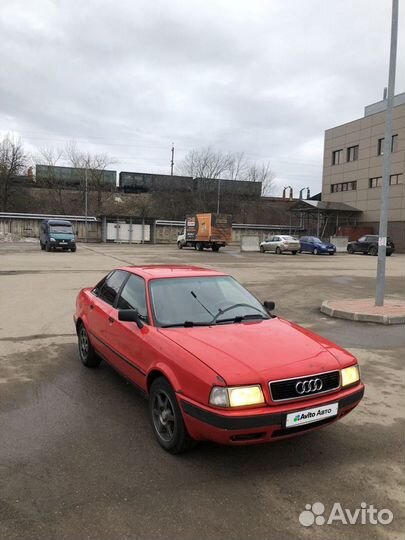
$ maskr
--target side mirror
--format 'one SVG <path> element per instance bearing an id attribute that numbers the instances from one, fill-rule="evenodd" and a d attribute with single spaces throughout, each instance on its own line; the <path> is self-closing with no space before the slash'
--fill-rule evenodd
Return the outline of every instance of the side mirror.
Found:
<path id="1" fill-rule="evenodd" d="M 118 312 L 118 320 L 125 322 L 134 322 L 137 324 L 138 328 L 142 328 L 144 325 L 143 321 L 141 319 L 137 310 L 127 309 L 120 309 Z"/>
<path id="2" fill-rule="evenodd" d="M 275 302 L 273 301 L 264 301 L 263 305 L 264 305 L 265 308 L 269 313 L 275 309 Z"/>

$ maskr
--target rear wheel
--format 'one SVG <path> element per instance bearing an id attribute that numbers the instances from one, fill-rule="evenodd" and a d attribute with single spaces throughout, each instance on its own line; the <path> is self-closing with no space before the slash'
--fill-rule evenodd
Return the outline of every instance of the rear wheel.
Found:
<path id="1" fill-rule="evenodd" d="M 40 241 L 40 246 L 41 250 L 45 250 L 45 245 L 41 242 Z"/>
<path id="2" fill-rule="evenodd" d="M 151 384 L 149 399 L 149 410 L 151 423 L 156 437 L 160 445 L 167 451 L 173 454 L 176 454 L 184 451 L 193 445 L 193 441 L 188 433 L 174 392 L 169 382 L 164 377 L 160 377 Z"/>
<path id="3" fill-rule="evenodd" d="M 376 256 L 378 254 L 378 250 L 376 246 L 371 246 L 369 250 L 368 251 L 369 254 L 373 256 Z"/>
<path id="4" fill-rule="evenodd" d="M 352 246 L 350 244 L 347 248 L 347 252 L 350 254 L 353 254 L 354 252 L 354 250 Z"/>
<path id="5" fill-rule="evenodd" d="M 181 242 L 179 242 L 181 241 L 177 242 L 177 245 L 178 249 L 182 249 L 182 247 L 183 247 Z"/>
<path id="6" fill-rule="evenodd" d="M 313 251 L 313 255 L 318 255 L 319 253 L 317 248 L 314 248 Z"/>
<path id="7" fill-rule="evenodd" d="M 79 355 L 83 365 L 89 368 L 94 368 L 99 366 L 101 359 L 96 353 L 91 343 L 89 338 L 85 327 L 83 323 L 80 323 L 78 330 L 78 339 Z"/>
<path id="8" fill-rule="evenodd" d="M 391 256 L 392 254 L 392 252 L 388 252 L 387 254 L 386 252 L 386 256 Z"/>
<path id="9" fill-rule="evenodd" d="M 261 245 L 260 248 L 260 252 L 263 253 L 265 252 L 264 246 Z"/>
<path id="10" fill-rule="evenodd" d="M 335 255 L 335 252 L 329 252 L 330 257 L 331 256 Z"/>
<path id="11" fill-rule="evenodd" d="M 281 254 L 281 250 L 280 247 L 277 247 L 275 251 L 276 254 Z"/>
<path id="12" fill-rule="evenodd" d="M 203 251 L 203 244 L 199 242 L 197 242 L 196 245 L 196 249 L 199 251 Z"/>
<path id="13" fill-rule="evenodd" d="M 215 244 L 212 246 L 212 250 L 215 252 L 218 252 L 220 248 L 220 246 Z"/>
<path id="14" fill-rule="evenodd" d="M 296 255 L 297 253 L 297 251 L 295 250 L 291 252 L 293 253 L 291 254 Z"/>

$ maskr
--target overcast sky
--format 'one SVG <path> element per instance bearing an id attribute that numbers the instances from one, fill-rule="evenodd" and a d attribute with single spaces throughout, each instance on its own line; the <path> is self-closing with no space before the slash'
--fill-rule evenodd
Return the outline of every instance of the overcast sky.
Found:
<path id="1" fill-rule="evenodd" d="M 117 159 L 116 170 L 169 173 L 171 142 L 175 142 L 177 162 L 191 149 L 209 145 L 224 151 L 242 151 L 252 160 L 269 161 L 276 175 L 276 196 L 287 183 L 298 189 L 307 186 L 314 192 L 320 191 L 321 185 L 324 129 L 361 117 L 365 105 L 380 100 L 387 81 L 391 0 L 154 0 L 2 0 L 0 15 L 0 133 L 13 132 L 21 136 L 27 149 L 34 152 L 42 147 L 61 146 L 75 138 L 80 147 L 91 152 L 107 152 Z M 405 8 L 402 4 L 396 93 L 405 90 Z"/>

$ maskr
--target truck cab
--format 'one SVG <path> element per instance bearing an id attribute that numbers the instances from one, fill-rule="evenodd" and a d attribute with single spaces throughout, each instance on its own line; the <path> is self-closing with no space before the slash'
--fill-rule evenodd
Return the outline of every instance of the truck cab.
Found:
<path id="1" fill-rule="evenodd" d="M 42 250 L 46 250 L 48 252 L 52 250 L 61 249 L 65 251 L 69 250 L 74 253 L 77 249 L 75 236 L 71 222 L 66 220 L 52 219 L 42 220 L 40 227 L 40 246 Z"/>

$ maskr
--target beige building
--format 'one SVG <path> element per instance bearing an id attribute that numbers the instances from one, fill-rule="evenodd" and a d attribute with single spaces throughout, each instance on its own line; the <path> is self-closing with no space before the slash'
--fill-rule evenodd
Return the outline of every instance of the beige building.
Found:
<path id="1" fill-rule="evenodd" d="M 364 117 L 336 127 L 326 130 L 325 135 L 322 193 L 322 201 L 345 203 L 362 211 L 357 220 L 358 225 L 372 227 L 374 232 L 378 233 L 380 213 L 381 182 L 383 163 L 383 148 L 385 125 L 385 115 L 386 101 L 381 101 L 365 107 Z M 393 137 L 391 142 L 392 160 L 390 184 L 388 233 L 400 251 L 405 251 L 405 93 L 395 96 L 393 119 Z"/>

